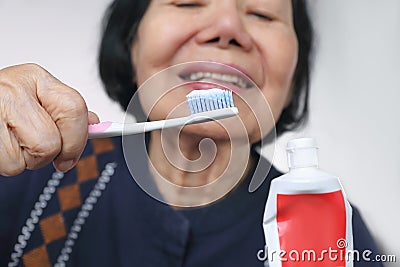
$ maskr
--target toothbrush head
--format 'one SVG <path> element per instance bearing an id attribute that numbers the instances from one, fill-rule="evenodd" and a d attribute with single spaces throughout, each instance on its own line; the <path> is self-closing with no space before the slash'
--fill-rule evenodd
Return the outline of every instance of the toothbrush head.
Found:
<path id="1" fill-rule="evenodd" d="M 232 91 L 219 89 L 214 87 L 213 89 L 203 90 L 194 90 L 186 96 L 189 108 L 191 114 L 195 114 L 203 112 L 221 109 L 227 108 L 231 108 L 235 107 L 233 102 Z"/>

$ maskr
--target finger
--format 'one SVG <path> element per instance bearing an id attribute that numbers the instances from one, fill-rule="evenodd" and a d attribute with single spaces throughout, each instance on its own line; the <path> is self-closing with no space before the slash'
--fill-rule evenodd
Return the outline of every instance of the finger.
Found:
<path id="1" fill-rule="evenodd" d="M 88 129 L 88 113 L 86 105 L 83 99 L 78 92 L 70 88 L 60 87 L 50 93 L 42 103 L 42 105 L 50 115 L 55 123 L 60 133 L 62 146 L 59 154 L 54 161 L 54 166 L 59 170 L 64 172 L 72 168 L 77 162 L 84 148 L 87 141 Z M 63 99 L 63 101 L 59 101 L 59 99 Z M 58 105 L 53 104 L 58 102 Z M 56 84 L 53 88 L 58 86 Z M 51 99 L 57 99 L 52 101 Z"/>
<path id="2" fill-rule="evenodd" d="M 62 83 L 51 75 L 46 71 L 42 71 L 40 79 L 37 79 L 37 90 L 36 95 L 42 106 L 50 116 L 56 125 L 60 134 L 61 140 L 61 151 L 55 159 L 54 162 L 54 166 L 59 170 L 65 172 L 74 166 L 82 153 L 87 141 L 88 129 L 88 112 L 85 101 L 79 93 L 75 90 Z"/>
<path id="3" fill-rule="evenodd" d="M 88 114 L 88 123 L 91 124 L 96 124 L 100 122 L 100 120 L 97 114 L 93 112 L 89 111 Z"/>
<path id="4" fill-rule="evenodd" d="M 24 105 L 21 105 L 26 112 L 15 112 L 15 110 L 8 112 L 9 118 L 8 126 L 18 141 L 26 166 L 26 168 L 31 170 L 40 168 L 49 164 L 60 153 L 62 144 L 60 134 L 58 129 L 49 115 L 38 103 L 37 101 L 31 100 L 26 100 Z"/>
<path id="5" fill-rule="evenodd" d="M 52 119 L 42 107 L 36 103 L 32 103 L 37 107 L 30 109 L 33 115 L 23 115 L 21 112 L 18 119 L 19 124 L 11 127 L 12 130 L 16 135 L 24 157 L 26 166 L 27 169 L 32 170 L 38 169 L 44 167 L 54 160 L 54 159 L 61 151 L 62 142 L 60 134 Z"/>
<path id="6" fill-rule="evenodd" d="M 6 176 L 14 176 L 18 174 L 23 171 L 26 167 L 24 159 L 22 155 L 21 149 L 17 140 L 14 135 L 9 129 L 6 122 L 2 122 L 0 125 L 0 147 L 3 158 L 0 161 L 0 174 Z"/>

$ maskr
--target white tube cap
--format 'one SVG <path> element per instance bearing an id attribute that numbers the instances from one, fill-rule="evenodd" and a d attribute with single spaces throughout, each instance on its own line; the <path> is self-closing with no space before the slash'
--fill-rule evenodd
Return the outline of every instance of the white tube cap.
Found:
<path id="1" fill-rule="evenodd" d="M 301 138 L 295 139 L 289 141 L 287 145 L 288 165 L 290 169 L 294 168 L 311 167 L 318 167 L 318 159 L 317 150 L 318 148 L 315 139 L 311 138 Z"/>

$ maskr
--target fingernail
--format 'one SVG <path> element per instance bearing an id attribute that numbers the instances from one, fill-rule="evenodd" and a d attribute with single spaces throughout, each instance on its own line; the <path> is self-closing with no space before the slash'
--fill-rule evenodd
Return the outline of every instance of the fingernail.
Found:
<path id="1" fill-rule="evenodd" d="M 62 172 L 65 172 L 72 168 L 74 163 L 74 160 L 68 160 L 66 161 L 60 162 L 58 165 L 57 169 Z"/>

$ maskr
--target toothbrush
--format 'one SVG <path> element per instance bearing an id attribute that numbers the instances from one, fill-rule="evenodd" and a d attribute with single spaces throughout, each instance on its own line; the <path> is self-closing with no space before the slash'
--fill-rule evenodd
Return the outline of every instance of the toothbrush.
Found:
<path id="1" fill-rule="evenodd" d="M 103 122 L 96 124 L 88 125 L 89 139 L 111 137 L 125 135 L 137 134 L 155 130 L 200 123 L 232 117 L 238 114 L 238 110 L 234 105 L 231 91 L 214 88 L 207 90 L 195 90 L 191 92 L 186 96 L 189 108 L 191 114 L 188 116 L 164 120 L 126 124 L 115 122 Z"/>

